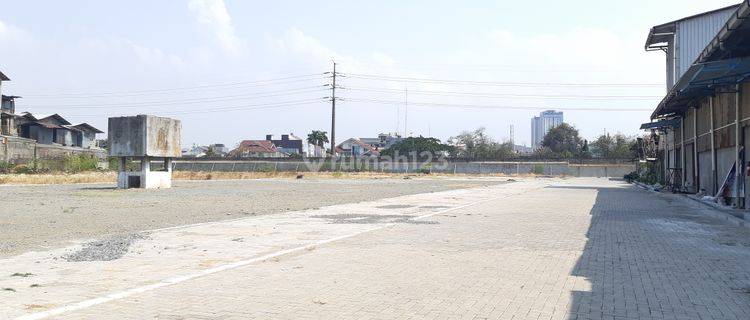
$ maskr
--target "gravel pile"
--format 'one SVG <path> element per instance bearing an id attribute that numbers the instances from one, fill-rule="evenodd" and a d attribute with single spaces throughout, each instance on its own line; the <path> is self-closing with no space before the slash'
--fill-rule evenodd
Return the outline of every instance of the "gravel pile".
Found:
<path id="1" fill-rule="evenodd" d="M 312 217 L 325 219 L 329 221 L 329 223 L 340 224 L 371 224 L 394 223 L 423 224 L 437 224 L 437 221 L 414 220 L 415 217 L 411 215 L 388 215 L 366 214 L 337 214 L 335 215 L 318 215 Z"/>
<path id="2" fill-rule="evenodd" d="M 63 258 L 70 262 L 91 261 L 110 261 L 118 259 L 128 252 L 129 247 L 138 240 L 145 239 L 146 236 L 143 234 L 134 233 L 130 234 L 118 235 L 85 244 L 79 251 L 66 255 Z"/>

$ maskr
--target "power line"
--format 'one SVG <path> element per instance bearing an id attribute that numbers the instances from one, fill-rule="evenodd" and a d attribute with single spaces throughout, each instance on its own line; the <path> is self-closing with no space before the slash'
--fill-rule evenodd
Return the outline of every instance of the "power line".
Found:
<path id="1" fill-rule="evenodd" d="M 595 108 L 573 107 L 536 107 L 514 106 L 481 105 L 471 104 L 460 104 L 438 103 L 416 102 L 411 101 L 410 105 L 414 106 L 435 107 L 461 108 L 468 109 L 494 109 L 501 110 L 505 109 L 526 110 L 542 110 L 553 109 L 567 111 L 595 111 L 618 112 L 638 112 L 653 111 L 650 109 L 622 108 Z M 341 98 L 345 101 L 385 104 L 391 104 L 398 103 L 398 101 L 388 100 L 369 99 L 347 98 Z"/>
<path id="2" fill-rule="evenodd" d="M 616 95 L 536 95 L 516 94 L 494 93 L 460 92 L 462 91 L 437 91 L 415 90 L 408 91 L 413 94 L 422 95 L 453 96 L 483 97 L 492 98 L 532 98 L 555 99 L 586 100 L 602 100 L 617 99 L 640 100 L 649 100 L 663 98 L 660 96 L 638 96 Z M 398 89 L 375 88 L 351 86 L 347 86 L 342 89 L 348 90 L 384 93 L 389 93 L 400 94 L 402 91 Z"/>
<path id="3" fill-rule="evenodd" d="M 280 102 L 234 106 L 220 107 L 204 108 L 197 110 L 176 110 L 161 112 L 162 114 L 169 115 L 178 115 L 202 113 L 222 112 L 263 109 L 270 109 L 278 107 L 283 107 L 318 103 L 327 101 L 327 98 L 315 98 L 313 99 L 305 99 Z M 98 114 L 88 114 L 66 115 L 72 117 L 86 117 L 103 116 L 104 114 L 100 113 Z"/>
<path id="4" fill-rule="evenodd" d="M 325 86 L 314 86 L 308 87 L 271 91 L 263 93 L 259 93 L 242 95 L 236 95 L 189 99 L 167 100 L 123 104 L 119 103 L 109 104 L 77 104 L 33 105 L 29 108 L 54 108 L 63 107 L 75 109 L 77 108 L 82 109 L 117 108 L 130 108 L 155 106 L 176 105 L 226 101 L 263 98 L 269 97 L 282 96 L 306 93 L 323 92 Z"/>
<path id="5" fill-rule="evenodd" d="M 328 73 L 319 73 L 317 74 L 311 74 L 292 76 L 270 79 L 217 84 L 169 88 L 127 91 L 120 91 L 93 93 L 67 93 L 23 95 L 28 98 L 88 98 L 95 97 L 132 96 L 169 93 L 179 91 L 221 87 L 248 86 L 260 86 L 282 84 L 306 81 L 314 80 L 323 76 Z"/>
<path id="6" fill-rule="evenodd" d="M 387 63 L 389 64 L 362 62 L 360 61 L 355 64 L 362 65 L 373 66 L 379 68 L 388 68 L 414 70 L 433 70 L 437 69 L 450 70 L 466 70 L 495 71 L 500 70 L 504 71 L 529 72 L 542 72 L 546 73 L 553 72 L 558 72 L 593 73 L 620 73 L 630 71 L 622 69 L 604 69 L 600 68 L 590 69 L 583 69 L 584 66 L 573 66 L 569 68 L 554 68 L 546 67 L 528 68 L 528 66 L 508 65 L 476 64 L 463 64 L 435 63 L 429 64 L 421 63 L 397 64 Z"/>
<path id="7" fill-rule="evenodd" d="M 358 79 L 397 82 L 406 82 L 443 84 L 466 85 L 504 86 L 513 87 L 663 87 L 663 84 L 637 83 L 567 83 L 553 82 L 545 83 L 523 82 L 505 82 L 483 81 L 461 80 L 436 79 L 426 78 L 402 77 L 378 75 L 360 74 L 354 74 L 348 73 L 343 75 L 347 77 Z"/>

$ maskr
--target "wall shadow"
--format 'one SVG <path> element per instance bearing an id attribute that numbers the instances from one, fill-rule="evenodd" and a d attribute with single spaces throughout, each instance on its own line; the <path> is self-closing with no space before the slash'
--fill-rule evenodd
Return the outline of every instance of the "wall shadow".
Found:
<path id="1" fill-rule="evenodd" d="M 750 246 L 720 240 L 741 238 L 750 234 L 747 229 L 725 225 L 700 214 L 685 201 L 679 201 L 667 195 L 655 195 L 631 186 L 625 187 L 599 188 L 562 186 L 557 188 L 582 189 L 598 189 L 595 203 L 590 211 L 591 219 L 584 248 L 571 273 L 572 276 L 585 278 L 590 283 L 590 291 L 579 288 L 571 293 L 568 307 L 569 319 L 606 319 L 729 318 L 734 319 L 737 311 L 750 313 Z"/>

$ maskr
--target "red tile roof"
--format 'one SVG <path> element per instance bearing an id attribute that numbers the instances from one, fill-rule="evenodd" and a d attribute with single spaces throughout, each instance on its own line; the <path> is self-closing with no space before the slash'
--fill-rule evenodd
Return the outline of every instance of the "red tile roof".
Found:
<path id="1" fill-rule="evenodd" d="M 243 140 L 238 148 L 230 152 L 231 155 L 239 155 L 247 153 L 272 153 L 279 152 L 275 145 L 271 141 L 267 140 Z"/>

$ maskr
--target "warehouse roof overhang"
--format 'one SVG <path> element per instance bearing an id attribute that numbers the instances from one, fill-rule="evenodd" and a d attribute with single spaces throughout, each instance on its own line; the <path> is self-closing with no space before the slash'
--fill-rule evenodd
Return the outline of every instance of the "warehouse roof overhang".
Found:
<path id="1" fill-rule="evenodd" d="M 677 25 L 680 22 L 696 18 L 717 12 L 740 7 L 740 5 L 733 5 L 729 6 L 683 18 L 656 26 L 651 28 L 645 44 L 646 51 L 658 50 L 666 47 L 668 43 L 673 41 L 673 38 L 676 31 Z"/>
<path id="2" fill-rule="evenodd" d="M 642 130 L 656 129 L 669 128 L 679 128 L 680 126 L 680 119 L 678 118 L 671 118 L 669 119 L 663 119 L 658 121 L 647 123 L 642 124 L 640 128 Z"/>
<path id="3" fill-rule="evenodd" d="M 747 38 L 750 28 L 750 0 L 746 0 L 738 6 L 736 11 L 717 35 L 707 46 L 697 60 L 684 74 L 659 104 L 650 118 L 654 119 L 681 113 L 687 108 L 697 103 L 699 99 L 712 95 L 719 89 L 746 81 L 750 74 L 750 42 Z"/>

